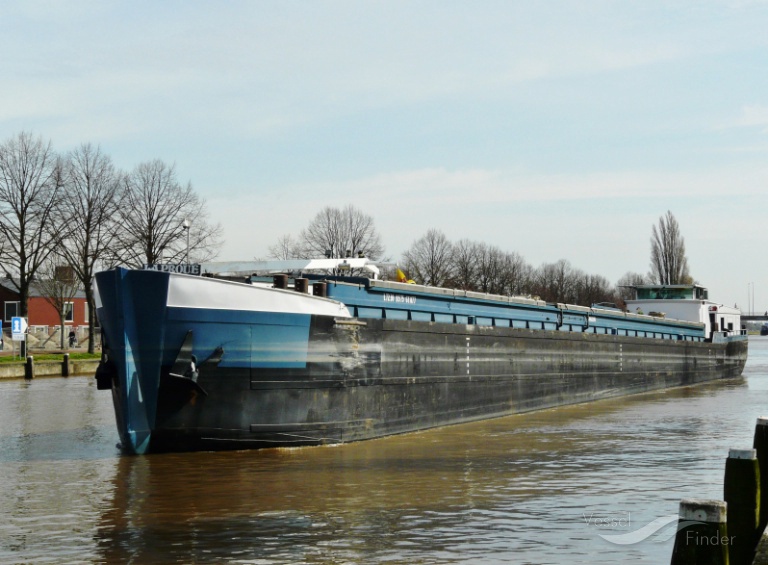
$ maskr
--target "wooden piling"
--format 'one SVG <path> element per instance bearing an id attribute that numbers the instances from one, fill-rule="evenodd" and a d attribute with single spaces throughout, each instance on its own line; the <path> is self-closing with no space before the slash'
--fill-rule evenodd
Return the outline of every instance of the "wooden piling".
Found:
<path id="1" fill-rule="evenodd" d="M 34 369 L 33 356 L 27 356 L 25 366 L 25 379 L 34 379 Z"/>
<path id="2" fill-rule="evenodd" d="M 70 358 L 69 353 L 65 353 L 63 357 L 62 366 L 62 376 L 67 378 L 70 374 Z"/>
<path id="3" fill-rule="evenodd" d="M 755 429 L 753 447 L 756 450 L 760 474 L 760 519 L 758 527 L 760 537 L 764 531 L 768 522 L 768 416 L 763 417 L 758 417 Z"/>
<path id="4" fill-rule="evenodd" d="M 729 565 L 729 547 L 731 540 L 728 536 L 727 527 L 727 505 L 724 501 L 696 499 L 683 499 L 680 504 L 678 528 L 676 535 L 671 561 L 671 565 Z"/>
<path id="5" fill-rule="evenodd" d="M 729 537 L 732 542 L 729 549 L 730 565 L 751 565 L 753 561 L 755 550 L 761 534 L 759 530 L 760 512 L 760 470 L 755 449 L 741 450 L 731 449 L 725 466 L 724 489 L 724 499 L 727 504 L 727 529 Z"/>

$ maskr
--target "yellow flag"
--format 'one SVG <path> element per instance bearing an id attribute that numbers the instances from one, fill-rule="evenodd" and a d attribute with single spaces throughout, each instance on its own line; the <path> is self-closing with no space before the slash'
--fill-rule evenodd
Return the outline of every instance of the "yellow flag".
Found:
<path id="1" fill-rule="evenodd" d="M 411 284 L 415 284 L 414 280 L 407 279 L 406 275 L 403 272 L 403 271 L 398 268 L 396 268 L 396 274 L 398 282 Z"/>

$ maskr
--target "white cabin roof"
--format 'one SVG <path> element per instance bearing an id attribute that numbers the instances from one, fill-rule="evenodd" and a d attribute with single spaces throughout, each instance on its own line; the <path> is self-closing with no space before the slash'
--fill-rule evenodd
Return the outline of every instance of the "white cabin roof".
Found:
<path id="1" fill-rule="evenodd" d="M 212 273 L 222 275 L 248 275 L 256 273 L 283 273 L 317 271 L 326 271 L 339 270 L 343 271 L 355 269 L 363 270 L 373 274 L 373 278 L 377 278 L 379 274 L 379 269 L 370 258 L 332 258 L 328 259 L 305 259 L 240 262 L 213 262 L 200 264 L 203 273 Z"/>

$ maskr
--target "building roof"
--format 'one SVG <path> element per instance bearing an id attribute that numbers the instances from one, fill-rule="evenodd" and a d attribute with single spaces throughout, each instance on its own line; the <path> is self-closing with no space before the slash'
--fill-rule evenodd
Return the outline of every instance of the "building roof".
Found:
<path id="1" fill-rule="evenodd" d="M 0 281 L 0 287 L 1 287 L 12 293 L 18 294 L 18 281 L 6 278 L 2 278 Z M 42 290 L 38 282 L 33 281 L 30 283 L 29 294 L 30 298 L 35 297 L 46 298 L 47 293 Z M 83 290 L 79 289 L 74 293 L 73 298 L 85 299 L 85 294 Z"/>

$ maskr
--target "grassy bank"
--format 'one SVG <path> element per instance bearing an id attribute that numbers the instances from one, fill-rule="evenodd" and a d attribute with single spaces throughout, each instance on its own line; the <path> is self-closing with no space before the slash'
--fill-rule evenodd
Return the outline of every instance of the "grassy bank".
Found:
<path id="1" fill-rule="evenodd" d="M 33 356 L 35 361 L 54 361 L 63 362 L 64 353 L 42 353 L 28 352 L 29 355 Z M 83 352 L 69 352 L 70 361 L 89 360 L 99 360 L 101 356 L 100 352 L 92 354 Z M 8 353 L 4 355 L 0 356 L 0 364 L 11 363 L 24 363 L 26 360 Z"/>

